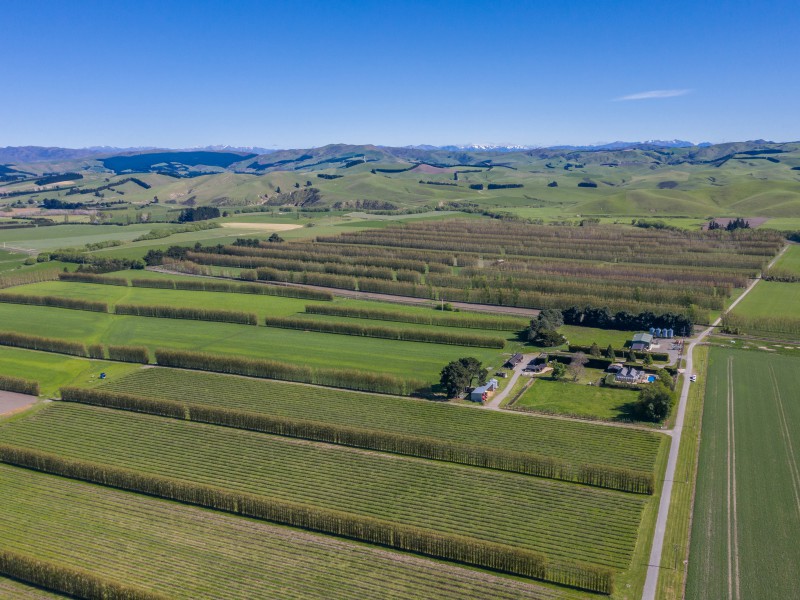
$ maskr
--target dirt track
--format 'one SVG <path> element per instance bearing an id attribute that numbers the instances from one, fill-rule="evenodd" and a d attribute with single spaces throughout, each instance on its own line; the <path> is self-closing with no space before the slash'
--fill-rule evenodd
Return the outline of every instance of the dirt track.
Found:
<path id="1" fill-rule="evenodd" d="M 6 391 L 0 391 L 0 415 L 11 413 L 26 407 L 33 403 L 38 399 L 34 396 L 27 395 Z"/>

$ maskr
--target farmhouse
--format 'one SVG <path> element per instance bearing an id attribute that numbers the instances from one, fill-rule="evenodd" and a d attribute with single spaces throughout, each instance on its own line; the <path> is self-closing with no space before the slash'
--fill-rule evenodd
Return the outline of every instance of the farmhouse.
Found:
<path id="1" fill-rule="evenodd" d="M 633 336 L 631 347 L 634 351 L 641 350 L 650 350 L 651 345 L 653 340 L 653 335 L 646 333 L 638 333 Z"/>
<path id="2" fill-rule="evenodd" d="M 628 383 L 635 383 L 641 378 L 642 372 L 633 367 L 623 367 L 615 376 L 615 381 L 619 382 Z"/>
<path id="3" fill-rule="evenodd" d="M 491 379 L 487 384 L 475 388 L 470 394 L 470 401 L 483 402 L 487 400 L 490 394 L 497 390 L 498 386 L 498 381 L 495 379 Z"/>

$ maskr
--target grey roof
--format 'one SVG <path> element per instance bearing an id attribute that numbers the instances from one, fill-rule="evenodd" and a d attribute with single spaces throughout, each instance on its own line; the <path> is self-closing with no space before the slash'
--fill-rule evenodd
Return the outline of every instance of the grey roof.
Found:
<path id="1" fill-rule="evenodd" d="M 653 339 L 653 335 L 646 333 L 636 333 L 633 337 L 633 342 L 640 342 L 651 343 Z"/>

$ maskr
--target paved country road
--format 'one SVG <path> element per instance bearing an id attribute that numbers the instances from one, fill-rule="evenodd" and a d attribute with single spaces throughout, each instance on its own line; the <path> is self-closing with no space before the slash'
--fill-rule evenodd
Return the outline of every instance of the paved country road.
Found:
<path id="1" fill-rule="evenodd" d="M 693 372 L 693 362 L 692 355 L 695 346 L 703 341 L 722 321 L 722 315 L 717 320 L 695 337 L 686 348 L 686 368 L 674 427 L 672 431 L 672 441 L 659 506 L 654 536 L 643 593 L 642 600 L 655 600 L 657 591 L 658 576 L 660 571 L 662 554 L 674 479 L 683 429 L 687 402 L 690 388 L 692 384 L 689 377 Z M 732 310 L 755 286 L 761 280 L 758 278 L 753 280 L 736 300 L 731 305 L 727 310 Z M 763 270 L 769 269 L 789 247 L 787 244 Z"/>

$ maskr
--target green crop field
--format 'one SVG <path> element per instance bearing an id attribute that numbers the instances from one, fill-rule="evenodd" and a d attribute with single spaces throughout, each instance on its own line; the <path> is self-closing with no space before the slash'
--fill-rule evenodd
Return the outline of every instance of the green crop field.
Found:
<path id="1" fill-rule="evenodd" d="M 548 378 L 538 378 L 513 405 L 514 409 L 527 410 L 605 419 L 630 419 L 630 404 L 636 401 L 638 394 L 629 390 L 577 383 L 554 381 Z"/>
<path id="2" fill-rule="evenodd" d="M 166 348 L 263 358 L 314 366 L 344 368 L 394 374 L 431 383 L 438 381 L 441 368 L 449 362 L 464 356 L 474 356 L 488 365 L 500 366 L 504 360 L 502 351 L 482 348 L 472 348 L 420 342 L 410 342 L 212 322 L 114 315 L 75 310 L 0 303 L 0 321 L 4 330 L 36 335 L 63 338 L 86 343 L 145 346 L 151 349 Z"/>
<path id="3" fill-rule="evenodd" d="M 410 598 L 485 599 L 569 600 L 578 594 L 367 546 L 242 518 L 2 465 L 0 469 L 0 536 L 3 549 L 25 552 L 73 567 L 84 568 L 90 563 L 92 572 L 118 581 L 133 582 L 144 589 L 187 600 L 206 597 L 240 599 L 294 598 L 325 599 L 376 598 Z M 6 579 L 0 579 L 0 599 L 62 598 Z"/>
<path id="4" fill-rule="evenodd" d="M 800 535 L 800 471 L 798 467 L 800 440 L 800 405 L 797 401 L 797 391 L 800 387 L 800 360 L 795 357 L 759 352 L 711 348 L 706 391 L 687 588 L 687 599 L 728 598 L 789 598 L 797 596 L 797 574 L 800 557 L 797 540 Z"/>
<path id="5" fill-rule="evenodd" d="M 580 561 L 624 570 L 629 567 L 647 497 L 484 469 L 370 452 L 249 432 L 86 406 L 56 403 L 0 429 L 0 442 L 55 453 L 63 457 L 86 460 L 184 480 L 331 509 L 544 552 L 553 561 Z"/>
<path id="6" fill-rule="evenodd" d="M 771 338 L 795 340 L 800 336 L 800 283 L 787 283 L 761 280 L 754 288 L 723 320 L 724 324 L 745 333 Z"/>
<path id="7" fill-rule="evenodd" d="M 800 245 L 795 244 L 790 246 L 776 262 L 774 266 L 775 270 L 784 270 L 789 271 L 800 276 Z"/>
<path id="8" fill-rule="evenodd" d="M 106 361 L 91 360 L 45 352 L 0 346 L 0 374 L 38 381 L 43 396 L 55 396 L 59 387 L 66 385 L 88 385 L 96 382 L 100 372 L 106 372 L 110 379 L 122 376 L 138 368 L 136 365 Z"/>
<path id="9" fill-rule="evenodd" d="M 145 368 L 103 385 L 103 389 L 155 398 L 228 408 L 246 411 L 405 434 L 554 457 L 577 463 L 589 463 L 653 472 L 658 452 L 667 438 L 652 433 L 535 417 L 530 417 L 388 396 L 348 392 L 311 386 L 161 368 Z"/>

